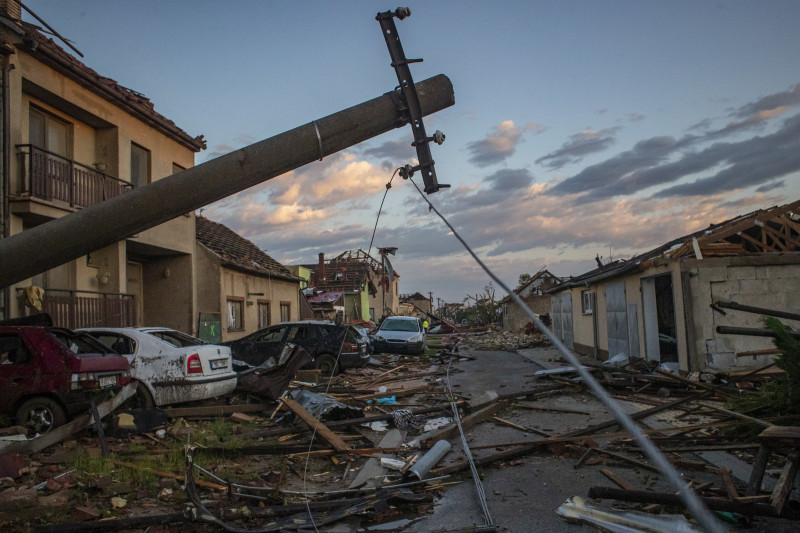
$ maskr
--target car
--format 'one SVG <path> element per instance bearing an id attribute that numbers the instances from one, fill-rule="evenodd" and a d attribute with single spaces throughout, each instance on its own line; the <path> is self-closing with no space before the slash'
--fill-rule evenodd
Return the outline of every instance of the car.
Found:
<path id="1" fill-rule="evenodd" d="M 118 353 L 124 355 L 130 362 L 131 377 L 138 382 L 136 398 L 140 407 L 150 407 L 205 400 L 229 394 L 236 388 L 237 374 L 233 368 L 231 350 L 225 346 L 209 344 L 188 334 L 168 328 L 148 327 L 101 328 L 97 327 L 78 330 L 89 334 Z"/>
<path id="2" fill-rule="evenodd" d="M 419 318 L 410 316 L 389 316 L 384 319 L 377 330 L 373 333 L 371 345 L 374 353 L 396 353 L 417 355 L 425 352 L 426 334 Z"/>
<path id="3" fill-rule="evenodd" d="M 88 335 L 66 329 L 44 326 L 0 325 L 0 415 L 28 429 L 29 436 L 44 434 L 65 423 L 68 419 L 89 409 L 93 400 L 101 401 L 131 382 L 128 359 L 117 354 Z"/>
<path id="4" fill-rule="evenodd" d="M 284 346 L 288 343 L 303 347 L 314 360 L 314 366 L 322 370 L 323 375 L 332 375 L 343 369 L 364 367 L 368 362 L 370 357 L 366 342 L 360 338 L 360 334 L 351 325 L 341 325 L 327 321 L 307 321 L 285 322 L 264 328 L 240 339 L 223 343 L 231 348 L 234 358 L 256 367 L 270 358 L 278 358 Z"/>

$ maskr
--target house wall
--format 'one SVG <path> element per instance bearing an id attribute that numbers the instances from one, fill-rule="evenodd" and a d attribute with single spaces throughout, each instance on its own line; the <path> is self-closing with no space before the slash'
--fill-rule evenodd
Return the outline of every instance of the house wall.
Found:
<path id="1" fill-rule="evenodd" d="M 724 315 L 709 306 L 716 301 L 732 301 L 744 305 L 800 314 L 800 254 L 761 254 L 763 255 L 722 258 L 688 259 L 681 262 L 681 270 L 688 292 L 687 319 L 690 325 L 690 368 L 694 370 L 730 370 L 759 368 L 773 361 L 773 356 L 768 355 L 737 357 L 736 353 L 748 351 L 769 350 L 774 348 L 771 338 L 735 335 L 725 335 L 715 332 L 718 325 L 763 328 L 762 315 L 724 308 Z M 781 319 L 782 322 L 796 329 L 800 326 L 800 321 Z"/>
<path id="2" fill-rule="evenodd" d="M 220 270 L 220 307 L 222 315 L 222 341 L 236 340 L 258 330 L 258 300 L 267 300 L 270 304 L 270 324 L 280 323 L 280 303 L 285 302 L 290 302 L 290 321 L 295 321 L 299 319 L 299 281 L 287 281 L 270 277 L 245 273 L 222 266 Z M 244 299 L 243 314 L 243 328 L 239 330 L 229 330 L 227 326 L 227 302 L 230 297 Z"/>
<path id="3" fill-rule="evenodd" d="M 194 151 L 143 122 L 18 48 L 12 59 L 14 67 L 9 76 L 10 126 L 10 187 L 11 235 L 43 222 L 66 215 L 74 209 L 60 202 L 17 196 L 22 189 L 22 175 L 17 145 L 29 144 L 29 114 L 32 105 L 68 124 L 66 158 L 126 181 L 130 182 L 131 142 L 150 150 L 150 174 L 153 181 L 172 174 L 174 163 L 185 169 L 194 166 Z M 139 323 L 174 327 L 191 333 L 194 328 L 194 215 L 190 213 L 143 232 L 128 240 L 137 249 L 136 262 L 143 262 L 143 293 L 150 301 L 143 303 L 144 316 L 136 317 Z M 128 253 L 125 242 L 121 242 L 57 268 L 48 275 L 30 278 L 12 286 L 9 317 L 25 314 L 24 306 L 14 297 L 18 289 L 45 281 L 48 289 L 95 291 L 105 293 L 128 293 Z M 98 283 L 98 274 L 108 270 L 108 283 Z M 170 277 L 162 276 L 166 268 L 172 273 Z"/>
<path id="4" fill-rule="evenodd" d="M 530 319 L 526 312 L 513 301 L 510 301 L 504 304 L 504 314 L 503 318 L 505 331 L 516 332 L 522 331 Z M 549 295 L 538 295 L 534 294 L 521 298 L 536 315 L 549 314 L 551 306 Z"/>
<path id="5" fill-rule="evenodd" d="M 384 292 L 379 283 L 379 278 L 375 276 L 377 284 L 377 291 L 375 295 L 370 295 L 367 309 L 374 308 L 377 316 L 370 318 L 375 322 L 379 321 L 384 315 L 383 309 L 385 308 L 391 311 L 391 314 L 400 314 L 399 297 L 399 276 L 395 273 L 395 278 L 393 283 L 388 291 Z"/>

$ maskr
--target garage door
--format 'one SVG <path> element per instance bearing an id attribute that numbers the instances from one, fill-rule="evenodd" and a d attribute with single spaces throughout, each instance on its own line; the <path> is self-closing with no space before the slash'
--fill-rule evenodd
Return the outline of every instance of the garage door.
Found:
<path id="1" fill-rule="evenodd" d="M 573 320 L 572 309 L 572 295 L 569 291 L 565 293 L 555 296 L 551 300 L 551 310 L 553 330 L 557 337 L 570 349 L 574 348 Z"/>
<path id="2" fill-rule="evenodd" d="M 621 353 L 626 355 L 630 355 L 629 347 L 628 324 L 627 309 L 624 284 L 623 282 L 606 286 L 605 291 L 609 358 L 611 358 Z"/>

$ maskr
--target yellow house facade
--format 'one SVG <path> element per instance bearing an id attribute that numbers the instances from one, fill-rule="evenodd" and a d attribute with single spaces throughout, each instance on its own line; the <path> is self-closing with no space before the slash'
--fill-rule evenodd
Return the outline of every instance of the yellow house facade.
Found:
<path id="1" fill-rule="evenodd" d="M 35 26 L 20 21 L 19 4 L 13 0 L 0 0 L 2 63 L 2 221 L 3 237 L 11 236 L 193 166 L 195 153 L 206 147 L 202 137 L 192 137 L 157 112 L 146 97 L 96 73 L 37 30 Z M 190 213 L 46 272 L 32 273 L 30 278 L 3 290 L 0 308 L 3 317 L 18 317 L 41 309 L 50 313 L 56 323 L 65 327 L 159 325 L 194 333 L 196 318 L 195 214 Z"/>

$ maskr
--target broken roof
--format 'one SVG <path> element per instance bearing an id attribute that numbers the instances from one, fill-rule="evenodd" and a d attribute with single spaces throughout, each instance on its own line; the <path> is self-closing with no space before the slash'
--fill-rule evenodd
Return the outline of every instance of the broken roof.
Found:
<path id="1" fill-rule="evenodd" d="M 560 278 L 554 275 L 545 268 L 541 268 L 537 273 L 530 277 L 530 279 L 523 283 L 513 290 L 514 294 L 519 294 L 532 284 L 539 280 L 547 279 L 550 283 L 555 284 L 563 282 L 565 278 Z M 512 300 L 510 295 L 507 295 L 498 303 L 506 303 Z"/>
<path id="2" fill-rule="evenodd" d="M 309 286 L 327 291 L 359 292 L 366 286 L 371 295 L 378 291 L 372 278 L 381 275 L 383 268 L 381 264 L 370 255 L 360 250 L 349 250 L 331 259 L 323 260 L 323 263 L 301 265 L 312 271 L 309 282 Z M 394 276 L 400 277 L 395 271 Z"/>
<path id="3" fill-rule="evenodd" d="M 196 153 L 207 147 L 202 135 L 193 138 L 172 121 L 155 111 L 154 106 L 150 100 L 142 94 L 122 86 L 112 79 L 102 76 L 71 55 L 42 33 L 43 29 L 35 25 L 19 20 L 20 27 L 24 32 L 21 43 L 16 47 L 115 105 Z"/>
<path id="4" fill-rule="evenodd" d="M 253 243 L 222 224 L 210 220 L 199 215 L 196 219 L 196 239 L 219 257 L 223 265 L 258 274 L 270 276 L 292 281 L 298 281 L 302 279 L 295 275 L 287 268 L 264 252 Z"/>
<path id="5" fill-rule="evenodd" d="M 661 256 L 671 259 L 692 256 L 697 258 L 748 255 L 764 253 L 789 252 L 800 252 L 800 200 L 792 203 L 761 210 L 738 216 L 717 224 L 710 224 L 708 228 L 674 239 L 645 253 L 633 256 L 630 260 L 617 260 L 570 279 L 548 291 L 554 293 L 581 285 L 587 285 L 605 279 L 616 277 L 637 269 L 644 269 L 651 265 L 654 259 Z"/>

